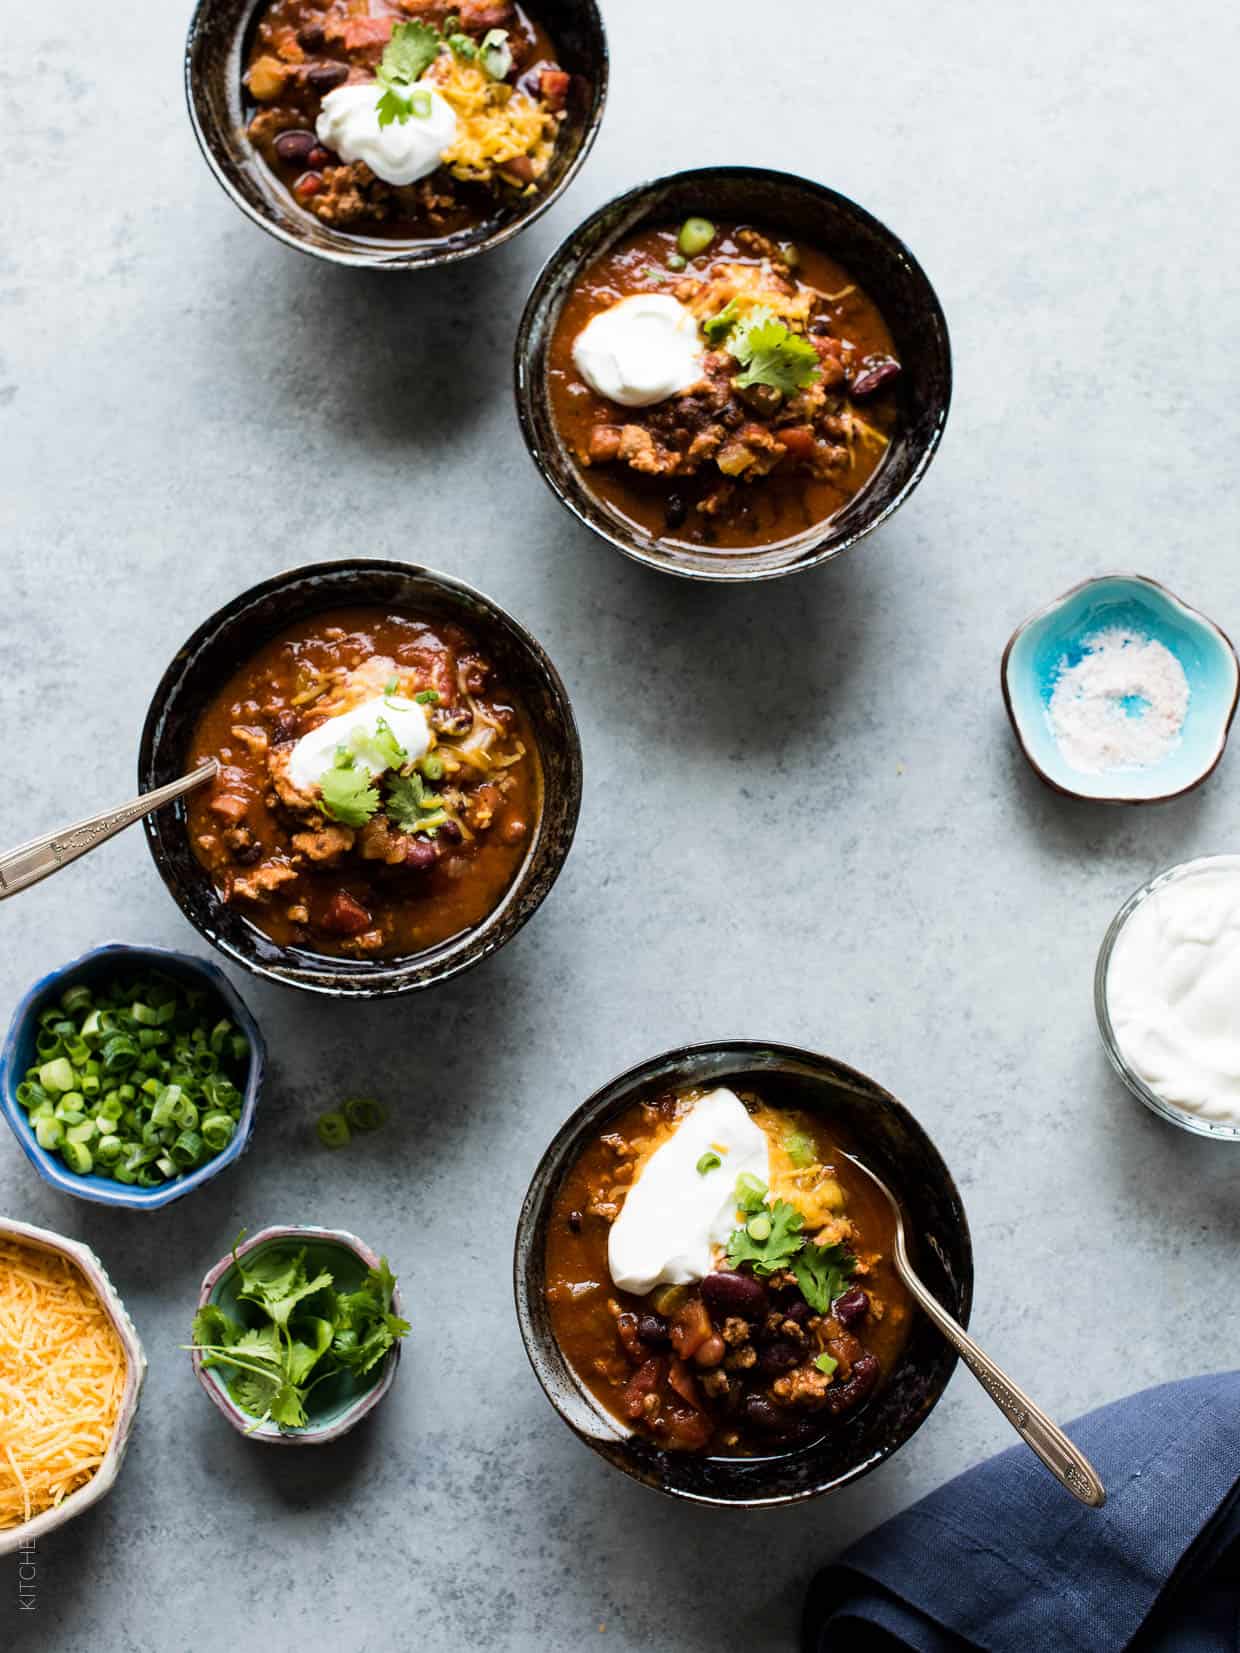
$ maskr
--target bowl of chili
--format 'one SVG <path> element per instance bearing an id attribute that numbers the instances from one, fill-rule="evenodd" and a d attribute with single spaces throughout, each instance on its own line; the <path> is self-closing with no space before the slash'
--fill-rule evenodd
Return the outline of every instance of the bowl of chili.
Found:
<path id="1" fill-rule="evenodd" d="M 289 247 L 339 265 L 389 270 L 427 269 L 449 265 L 501 246 L 538 219 L 572 182 L 602 125 L 610 58 L 597 0 L 539 0 L 528 13 L 508 0 L 471 0 L 431 7 L 414 20 L 384 6 L 361 18 L 330 0 L 197 0 L 185 45 L 184 78 L 190 120 L 204 160 L 227 195 L 252 222 Z M 383 120 L 389 131 L 413 130 L 441 89 L 453 105 L 437 104 L 458 137 L 437 169 L 408 183 L 386 183 L 325 125 L 335 97 L 355 97 L 372 83 L 376 97 L 363 113 L 369 141 L 382 141 L 372 113 L 384 88 L 385 58 L 395 31 L 431 42 L 429 78 L 404 83 L 407 76 L 428 74 L 421 57 L 392 64 L 394 95 L 410 106 Z M 516 121 L 506 118 L 503 100 L 523 105 Z M 487 133 L 487 120 L 499 121 L 501 130 Z"/>
<path id="2" fill-rule="evenodd" d="M 878 1352 L 882 1380 L 818 1431 L 802 1427 L 763 1442 L 742 1426 L 736 1436 L 700 1430 L 679 1440 L 634 1422 L 617 1399 L 642 1382 L 647 1352 L 625 1350 L 624 1314 L 634 1306 L 608 1275 L 607 1207 L 583 1204 L 591 1154 L 601 1148 L 613 1163 L 600 1169 L 604 1182 L 624 1182 L 614 1157 L 628 1153 L 635 1115 L 657 1120 L 668 1099 L 728 1088 L 756 1104 L 803 1121 L 801 1129 L 858 1153 L 898 1193 L 923 1278 L 954 1317 L 966 1325 L 972 1303 L 973 1265 L 968 1222 L 953 1178 L 928 1136 L 906 1107 L 874 1081 L 828 1056 L 778 1044 L 739 1040 L 678 1048 L 643 1062 L 599 1089 L 571 1115 L 547 1149 L 533 1177 L 518 1222 L 513 1266 L 517 1314 L 527 1356 L 552 1406 L 580 1439 L 615 1467 L 653 1489 L 698 1503 L 751 1508 L 792 1503 L 843 1487 L 883 1463 L 913 1435 L 936 1405 L 955 1367 L 955 1354 L 924 1317 L 912 1311 L 899 1337 L 883 1337 L 881 1324 L 862 1333 Z M 749 1380 L 743 1348 L 721 1366 L 737 1393 Z M 881 1260 L 874 1258 L 864 1282 L 897 1304 Z M 790 1301 L 779 1274 L 760 1282 L 748 1277 L 748 1291 Z M 700 1408 L 718 1414 L 698 1393 L 704 1375 L 690 1359 L 690 1378 L 680 1386 Z M 728 1346 L 743 1327 L 730 1309 L 714 1316 Z M 686 1405 L 671 1393 L 654 1422 L 669 1414 L 677 1428 L 686 1420 Z M 862 1224 L 859 1252 L 879 1240 L 869 1216 Z M 619 1348 L 604 1350 L 599 1341 L 614 1320 Z M 759 1329 L 759 1366 L 770 1347 Z M 720 1157 L 714 1153 L 697 1162 L 701 1173 Z M 618 1369 L 612 1395 L 606 1387 L 613 1363 Z M 828 1377 L 833 1363 L 827 1356 L 818 1370 Z M 848 1307 L 841 1302 L 832 1311 L 844 1318 Z M 633 1330 L 645 1337 L 641 1313 Z"/>
<path id="3" fill-rule="evenodd" d="M 812 567 L 843 553 L 888 520 L 921 482 L 942 438 L 952 393 L 947 323 L 929 278 L 899 238 L 863 208 L 824 185 L 793 175 L 750 167 L 717 167 L 679 173 L 639 185 L 596 210 L 552 255 L 530 293 L 515 343 L 515 393 L 522 431 L 534 464 L 557 497 L 578 520 L 625 555 L 665 572 L 710 582 L 765 579 Z M 613 383 L 618 328 L 597 343 L 605 378 L 594 377 L 582 347 L 601 322 L 608 324 L 642 306 L 629 361 L 641 375 L 649 374 L 651 331 L 677 318 L 658 384 Z"/>
<path id="4" fill-rule="evenodd" d="M 166 885 L 190 922 L 226 957 L 265 978 L 327 995 L 365 998 L 400 994 L 446 981 L 496 952 L 531 918 L 554 884 L 572 843 L 581 797 L 581 746 L 566 688 L 545 652 L 529 632 L 494 601 L 454 578 L 406 563 L 359 559 L 294 568 L 242 593 L 201 624 L 172 660 L 152 699 L 141 741 L 138 772 L 144 790 L 182 769 L 198 749 L 219 754 L 223 768 L 211 791 L 145 818 L 148 846 Z"/>

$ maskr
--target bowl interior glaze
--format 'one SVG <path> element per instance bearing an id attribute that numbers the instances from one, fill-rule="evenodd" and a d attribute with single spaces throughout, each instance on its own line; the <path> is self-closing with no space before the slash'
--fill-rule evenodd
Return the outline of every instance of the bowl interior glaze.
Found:
<path id="1" fill-rule="evenodd" d="M 489 598 L 450 577 L 410 564 L 359 559 L 292 569 L 242 593 L 204 623 L 176 654 L 154 694 L 144 727 L 139 756 L 139 785 L 146 791 L 184 773 L 194 728 L 205 706 L 232 673 L 268 639 L 304 617 L 339 607 L 372 606 L 460 623 L 477 637 L 525 708 L 538 746 L 542 783 L 540 817 L 523 862 L 506 894 L 483 923 L 417 954 L 390 959 L 354 960 L 278 946 L 220 897 L 190 847 L 183 802 L 145 816 L 144 829 L 156 865 L 182 911 L 213 946 L 254 973 L 301 988 L 340 996 L 377 997 L 414 990 L 448 979 L 494 953 L 526 922 L 548 893 L 572 844 L 581 796 L 581 749 L 568 695 L 553 665 L 533 636 Z"/>
<path id="2" fill-rule="evenodd" d="M 306 1406 L 308 1424 L 300 1430 L 283 1432 L 271 1422 L 255 1426 L 256 1420 L 240 1408 L 228 1392 L 225 1372 L 204 1366 L 201 1355 L 192 1355 L 194 1370 L 211 1400 L 232 1425 L 249 1438 L 277 1445 L 325 1445 L 351 1430 L 383 1397 L 393 1382 L 402 1347 L 399 1340 L 371 1372 L 361 1378 L 339 1373 L 314 1387 Z M 264 1230 L 237 1247 L 238 1258 L 252 1262 L 274 1248 L 305 1248 L 307 1273 L 311 1278 L 322 1269 L 332 1274 L 334 1291 L 349 1292 L 360 1288 L 369 1269 L 378 1266 L 379 1257 L 356 1236 L 343 1231 L 314 1228 L 278 1227 Z M 214 1304 L 230 1317 L 244 1321 L 236 1293 L 242 1283 L 231 1252 L 205 1276 L 197 1305 Z M 392 1312 L 402 1313 L 399 1286 L 393 1291 Z"/>
<path id="3" fill-rule="evenodd" d="M 929 1138 L 904 1106 L 874 1082 L 828 1057 L 786 1046 L 740 1041 L 688 1047 L 649 1060 L 602 1087 L 572 1115 L 552 1142 L 535 1173 L 519 1219 L 513 1270 L 518 1318 L 528 1357 L 552 1405 L 583 1440 L 616 1467 L 656 1490 L 702 1503 L 750 1507 L 794 1502 L 842 1487 L 876 1467 L 915 1432 L 939 1400 L 957 1356 L 924 1316 L 915 1313 L 899 1363 L 870 1403 L 813 1444 L 764 1457 L 731 1458 L 669 1453 L 626 1431 L 579 1383 L 556 1341 L 545 1296 L 545 1239 L 551 1212 L 562 1179 L 588 1144 L 626 1107 L 666 1091 L 724 1084 L 752 1087 L 773 1105 L 799 1109 L 839 1123 L 840 1130 L 901 1199 L 913 1262 L 927 1286 L 962 1325 L 967 1325 L 972 1299 L 973 1265 L 968 1223 L 953 1179 Z"/>
<path id="4" fill-rule="evenodd" d="M 1133 804 L 1165 800 L 1188 791 L 1205 780 L 1222 756 L 1240 692 L 1240 667 L 1232 644 L 1220 628 L 1156 581 L 1136 574 L 1111 574 L 1090 579 L 1069 590 L 1022 624 L 1009 642 L 1002 662 L 1002 685 L 1009 716 L 1025 757 L 1041 778 L 1060 792 L 1094 801 Z M 1180 741 L 1160 762 L 1138 769 L 1085 773 L 1072 768 L 1061 753 L 1050 722 L 1049 705 L 1062 662 L 1073 664 L 1085 654 L 1083 643 L 1098 631 L 1120 627 L 1162 643 L 1178 660 L 1189 683 L 1190 697 Z"/>
<path id="5" fill-rule="evenodd" d="M 887 519 L 919 484 L 942 437 L 951 397 L 951 356 L 945 317 L 927 276 L 902 242 L 866 210 L 825 186 L 792 175 L 747 167 L 720 167 L 681 173 L 640 185 L 600 208 L 562 243 L 543 270 L 527 302 L 517 336 L 515 368 L 518 411 L 527 446 L 547 484 L 578 519 L 626 555 L 667 572 L 704 580 L 729 581 L 769 578 L 816 565 L 843 552 Z M 819 248 L 838 261 L 874 300 L 891 330 L 903 366 L 900 426 L 874 478 L 836 517 L 772 548 L 710 552 L 658 541 L 591 492 L 555 425 L 547 379 L 548 354 L 560 312 L 576 278 L 618 241 L 648 225 L 674 222 L 694 214 L 753 223 Z"/>
<path id="6" fill-rule="evenodd" d="M 378 269 L 423 269 L 451 264 L 505 243 L 544 213 L 569 184 L 586 158 L 601 123 L 607 93 L 609 62 L 605 31 L 596 0 L 540 0 L 535 12 L 557 44 L 564 69 L 588 79 L 591 93 L 582 107 L 572 106 L 561 132 L 547 185 L 536 198 L 504 207 L 484 223 L 446 237 L 412 243 L 350 234 L 332 229 L 300 206 L 269 170 L 246 137 L 242 98 L 242 76 L 249 44 L 267 0 L 198 0 L 187 37 L 184 72 L 189 115 L 202 153 L 218 182 L 238 207 L 259 226 L 289 246 L 337 264 Z"/>

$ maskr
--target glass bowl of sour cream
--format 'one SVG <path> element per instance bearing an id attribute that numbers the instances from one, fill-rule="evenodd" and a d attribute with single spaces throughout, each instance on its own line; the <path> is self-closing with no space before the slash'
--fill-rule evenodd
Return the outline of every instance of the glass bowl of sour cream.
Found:
<path id="1" fill-rule="evenodd" d="M 1095 973 L 1095 1007 L 1103 1043 L 1110 1061 L 1128 1087 L 1154 1114 L 1197 1135 L 1240 1142 L 1240 854 L 1199 858 L 1168 869 L 1138 889 L 1121 907 L 1104 936 Z"/>

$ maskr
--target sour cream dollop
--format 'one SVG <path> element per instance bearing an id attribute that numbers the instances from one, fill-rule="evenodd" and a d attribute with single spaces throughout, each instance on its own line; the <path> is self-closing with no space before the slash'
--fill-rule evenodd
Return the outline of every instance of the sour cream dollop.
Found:
<path id="1" fill-rule="evenodd" d="M 696 319 L 688 309 L 671 295 L 640 293 L 625 298 L 591 318 L 573 343 L 573 361 L 582 378 L 600 395 L 625 407 L 650 406 L 692 386 L 702 377 L 703 348 Z"/>
<path id="2" fill-rule="evenodd" d="M 377 105 L 381 90 L 375 81 L 339 86 L 324 97 L 316 124 L 317 139 L 347 162 L 364 161 L 382 181 L 395 186 L 406 185 L 428 176 L 440 165 L 443 152 L 456 140 L 457 115 L 441 94 L 422 81 L 416 89 L 429 100 L 429 113 L 379 126 Z"/>
<path id="3" fill-rule="evenodd" d="M 1238 855 L 1211 857 L 1149 894 L 1132 912 L 1117 936 L 1107 969 L 1105 998 L 1116 1042 L 1127 1064 L 1157 1096 L 1178 1108 L 1216 1123 L 1240 1126 L 1240 859 Z"/>
<path id="4" fill-rule="evenodd" d="M 299 791 L 312 792 L 319 784 L 325 772 L 334 765 L 340 746 L 351 749 L 354 735 L 366 741 L 377 734 L 380 718 L 385 721 L 410 761 L 425 754 L 429 747 L 430 733 L 429 723 L 423 706 L 415 701 L 394 695 L 373 697 L 330 719 L 301 738 L 293 747 L 287 770 L 288 778 Z M 364 744 L 354 758 L 358 766 L 368 768 L 372 775 L 383 772 L 372 754 L 368 754 Z"/>
<path id="5" fill-rule="evenodd" d="M 722 1087 L 701 1098 L 646 1163 L 610 1230 L 608 1257 L 612 1280 L 619 1289 L 642 1296 L 660 1284 L 689 1284 L 712 1272 L 715 1252 L 724 1245 L 737 1226 L 735 1188 L 741 1173 L 748 1173 L 769 1184 L 769 1140 L 732 1091 Z M 722 1161 L 718 1167 L 700 1173 L 696 1166 L 705 1154 L 713 1152 Z"/>

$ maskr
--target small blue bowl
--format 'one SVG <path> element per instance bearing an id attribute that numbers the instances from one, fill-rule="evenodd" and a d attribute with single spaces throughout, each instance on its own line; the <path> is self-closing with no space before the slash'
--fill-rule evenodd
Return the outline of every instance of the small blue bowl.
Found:
<path id="1" fill-rule="evenodd" d="M 1191 791 L 1206 779 L 1222 757 L 1240 693 L 1240 665 L 1229 637 L 1212 621 L 1183 602 L 1155 580 L 1135 574 L 1111 574 L 1090 579 L 1074 587 L 1025 621 L 1010 638 L 1001 663 L 1001 683 L 1009 718 L 1025 757 L 1045 784 L 1066 795 L 1107 803 L 1135 804 L 1164 801 Z M 1062 662 L 1074 663 L 1084 655 L 1083 642 L 1102 629 L 1121 627 L 1160 642 L 1179 660 L 1191 691 L 1179 743 L 1160 761 L 1145 767 L 1090 774 L 1071 767 L 1058 747 L 1050 720 L 1049 705 Z"/>
<path id="2" fill-rule="evenodd" d="M 203 1185 L 240 1157 L 249 1144 L 265 1066 L 265 1042 L 253 1016 L 221 970 L 208 961 L 162 948 L 104 943 L 40 979 L 26 993 L 15 1009 L 0 1054 L 0 1109 L 26 1155 L 45 1181 L 60 1191 L 106 1206 L 148 1210 L 165 1206 Z M 27 1114 L 16 1099 L 16 1088 L 35 1061 L 34 1045 L 39 1012 L 74 981 L 91 982 L 125 972 L 139 973 L 153 970 L 209 989 L 250 1042 L 251 1055 L 239 1125 L 228 1147 L 200 1167 L 169 1182 L 148 1189 L 92 1174 L 80 1175 L 71 1171 L 60 1156 L 39 1146 Z"/>

